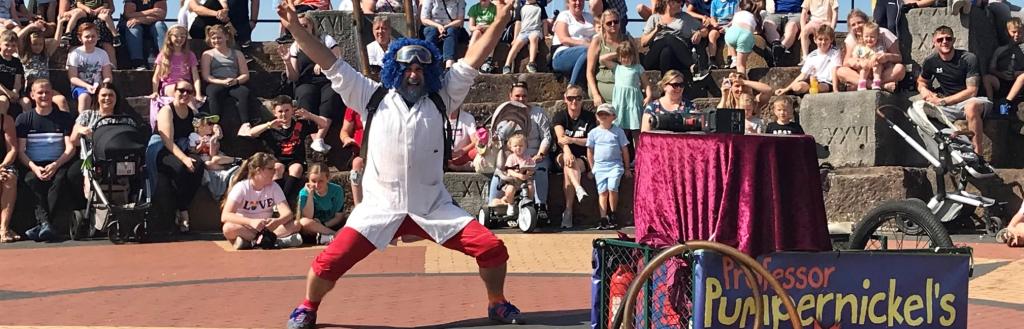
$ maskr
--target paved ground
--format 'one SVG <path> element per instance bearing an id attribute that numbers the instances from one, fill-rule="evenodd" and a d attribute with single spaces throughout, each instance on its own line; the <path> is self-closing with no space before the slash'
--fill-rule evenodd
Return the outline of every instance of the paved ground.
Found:
<path id="1" fill-rule="evenodd" d="M 105 241 L 40 244 L 25 242 L 0 246 L 0 329 L 61 326 L 118 327 L 280 328 L 288 312 L 302 297 L 304 275 L 312 258 L 321 250 L 315 247 L 287 250 L 238 252 L 211 236 L 198 236 L 195 241 L 114 246 Z M 455 327 L 493 327 L 484 317 L 484 293 L 471 259 L 426 242 L 399 245 L 374 254 L 355 267 L 323 304 L 319 322 L 326 327 L 362 328 Z M 612 235 L 608 232 L 587 232 L 570 234 L 502 234 L 512 255 L 507 289 L 509 297 L 528 312 L 531 325 L 517 328 L 589 328 L 589 280 L 591 240 Z M 1024 251 L 961 236 L 958 240 L 975 248 L 975 274 L 970 287 L 970 328 L 1017 328 L 1024 322 L 1024 284 L 1019 274 L 1024 272 Z"/>

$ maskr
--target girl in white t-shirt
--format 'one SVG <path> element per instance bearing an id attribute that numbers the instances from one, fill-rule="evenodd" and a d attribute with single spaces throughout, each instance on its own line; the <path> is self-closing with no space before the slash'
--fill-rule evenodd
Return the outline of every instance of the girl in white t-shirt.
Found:
<path id="1" fill-rule="evenodd" d="M 274 181 L 276 159 L 268 153 L 260 152 L 246 160 L 236 174 L 228 188 L 229 192 L 223 206 L 221 217 L 223 235 L 232 242 L 237 250 L 250 249 L 254 246 L 265 245 L 267 241 L 262 241 L 266 231 L 272 232 L 277 236 L 276 247 L 296 247 L 302 245 L 302 237 L 298 234 L 300 227 L 294 220 L 293 213 L 282 190 Z M 275 210 L 279 216 L 274 217 Z"/>

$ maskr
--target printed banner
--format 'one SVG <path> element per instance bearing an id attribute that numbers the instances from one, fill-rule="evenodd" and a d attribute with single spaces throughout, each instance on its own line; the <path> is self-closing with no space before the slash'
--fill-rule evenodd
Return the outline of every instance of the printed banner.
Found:
<path id="1" fill-rule="evenodd" d="M 966 328 L 970 255 L 876 252 L 821 252 L 815 253 L 781 252 L 762 256 L 758 260 L 787 291 L 791 298 L 802 325 L 811 329 L 816 319 L 825 328 Z M 695 255 L 693 314 L 692 328 L 752 328 L 755 315 L 755 307 L 750 286 L 739 264 L 716 253 L 701 252 Z M 762 321 L 764 328 L 789 328 L 789 317 L 779 297 L 775 295 L 763 279 L 758 284 L 765 295 L 761 297 L 765 310 Z"/>

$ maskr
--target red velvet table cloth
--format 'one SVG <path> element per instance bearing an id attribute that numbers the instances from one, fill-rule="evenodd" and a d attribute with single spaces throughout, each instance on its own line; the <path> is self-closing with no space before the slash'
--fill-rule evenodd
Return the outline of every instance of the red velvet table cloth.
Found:
<path id="1" fill-rule="evenodd" d="M 657 132 L 641 134 L 635 165 L 636 174 L 634 207 L 637 241 L 655 247 L 664 247 L 688 240 L 710 240 L 730 245 L 749 255 L 755 256 L 779 250 L 800 251 L 814 251 L 831 250 L 814 139 L 809 136 L 775 136 L 712 134 L 686 134 Z"/>

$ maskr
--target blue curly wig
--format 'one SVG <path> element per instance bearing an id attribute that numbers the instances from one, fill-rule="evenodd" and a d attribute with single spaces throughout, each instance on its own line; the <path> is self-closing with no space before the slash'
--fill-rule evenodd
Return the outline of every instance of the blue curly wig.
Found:
<path id="1" fill-rule="evenodd" d="M 409 45 L 419 45 L 425 47 L 431 52 L 433 59 L 433 63 L 428 65 L 423 63 L 424 77 L 424 82 L 427 92 L 438 92 L 441 88 L 441 81 L 443 77 L 443 72 L 441 68 L 442 57 L 440 52 L 433 43 L 424 40 L 407 38 L 399 38 L 391 42 L 387 51 L 382 61 L 381 82 L 384 87 L 390 89 L 398 88 L 401 84 L 404 73 L 407 68 L 406 64 L 398 63 L 395 59 L 396 52 L 402 47 Z"/>

